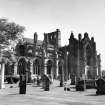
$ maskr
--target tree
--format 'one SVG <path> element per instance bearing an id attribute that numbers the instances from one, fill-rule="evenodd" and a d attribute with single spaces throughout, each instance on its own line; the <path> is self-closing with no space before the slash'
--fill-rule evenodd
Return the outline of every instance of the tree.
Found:
<path id="1" fill-rule="evenodd" d="M 22 39 L 23 37 L 22 33 L 24 32 L 25 28 L 24 26 L 20 26 L 20 25 L 13 22 L 9 22 L 8 19 L 4 18 L 0 18 L 0 53 L 1 59 L 3 62 L 5 58 L 5 61 L 9 60 L 12 61 L 15 56 L 13 56 L 14 52 L 13 54 L 14 50 L 12 49 L 15 49 L 16 43 L 18 43 L 19 39 Z"/>
<path id="2" fill-rule="evenodd" d="M 8 19 L 2 18 L 0 20 L 0 44 L 9 44 L 9 41 L 12 40 L 14 41 L 15 40 L 21 37 L 22 37 L 22 33 L 24 32 L 25 28 L 26 27 L 20 26 L 20 25 L 13 22 L 8 22 Z"/>

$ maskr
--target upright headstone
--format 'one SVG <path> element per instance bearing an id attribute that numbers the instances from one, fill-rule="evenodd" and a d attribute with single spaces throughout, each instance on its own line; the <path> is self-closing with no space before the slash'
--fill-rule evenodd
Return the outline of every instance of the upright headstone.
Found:
<path id="1" fill-rule="evenodd" d="M 99 95 L 105 95 L 105 80 L 103 78 L 99 78 L 96 82 L 97 88 L 96 94 Z"/>
<path id="2" fill-rule="evenodd" d="M 20 87 L 19 94 L 26 94 L 26 75 L 20 75 L 20 85 L 19 83 Z"/>
<path id="3" fill-rule="evenodd" d="M 20 78 L 19 89 L 20 87 L 19 91 L 19 94 L 26 94 L 26 64 L 27 66 L 25 58 L 21 58 L 18 65 L 19 72 Z"/>
<path id="4" fill-rule="evenodd" d="M 50 89 L 50 80 L 48 76 L 46 74 L 45 79 L 45 86 L 44 90 L 47 91 L 51 90 Z"/>

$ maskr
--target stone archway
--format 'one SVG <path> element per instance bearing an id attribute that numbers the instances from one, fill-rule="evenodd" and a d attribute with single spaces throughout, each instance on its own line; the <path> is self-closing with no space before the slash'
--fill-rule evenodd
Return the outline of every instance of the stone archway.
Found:
<path id="1" fill-rule="evenodd" d="M 52 74 L 53 62 L 50 60 L 48 60 L 47 63 L 47 74 L 50 75 Z"/>
<path id="2" fill-rule="evenodd" d="M 90 79 L 91 79 L 91 73 L 89 69 L 87 72 L 87 78 Z"/>
<path id="3" fill-rule="evenodd" d="M 23 57 L 24 58 L 20 58 L 18 62 L 18 71 L 17 71 L 19 75 L 23 75 L 26 74 L 27 66 L 27 62 L 25 58 Z"/>
<path id="4" fill-rule="evenodd" d="M 33 74 L 40 75 L 41 75 L 41 72 L 40 67 L 41 63 L 39 59 L 35 59 L 37 60 L 34 60 L 33 65 Z"/>
<path id="5" fill-rule="evenodd" d="M 28 80 L 28 73 L 30 72 L 26 72 L 27 70 L 27 62 L 25 58 L 26 57 L 21 57 L 18 62 L 18 70 L 20 77 L 20 81 L 19 85 L 20 89 L 19 90 L 19 94 L 26 94 L 26 84 Z"/>
<path id="6" fill-rule="evenodd" d="M 63 71 L 63 63 L 60 61 L 59 60 L 58 67 L 58 71 L 60 83 L 61 88 L 63 85 L 64 78 Z"/>
<path id="7" fill-rule="evenodd" d="M 92 56 L 91 52 L 91 48 L 88 44 L 86 47 L 86 65 L 90 66 L 91 64 L 91 56 Z"/>
<path id="8" fill-rule="evenodd" d="M 61 75 L 63 74 L 63 64 L 64 63 L 60 62 L 58 64 L 58 74 Z"/>

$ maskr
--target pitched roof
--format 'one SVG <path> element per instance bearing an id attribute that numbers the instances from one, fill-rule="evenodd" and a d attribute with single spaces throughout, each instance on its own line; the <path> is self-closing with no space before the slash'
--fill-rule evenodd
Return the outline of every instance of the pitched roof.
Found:
<path id="1" fill-rule="evenodd" d="M 31 44 L 35 43 L 33 42 L 35 41 L 31 38 L 25 38 L 27 37 L 23 38 L 23 40 Z M 43 44 L 43 41 L 39 40 L 37 40 L 37 45 L 39 46 Z"/>
<path id="2" fill-rule="evenodd" d="M 23 38 L 23 40 L 29 43 L 33 44 L 34 42 L 35 41 L 31 38 L 25 38 L 27 37 Z"/>

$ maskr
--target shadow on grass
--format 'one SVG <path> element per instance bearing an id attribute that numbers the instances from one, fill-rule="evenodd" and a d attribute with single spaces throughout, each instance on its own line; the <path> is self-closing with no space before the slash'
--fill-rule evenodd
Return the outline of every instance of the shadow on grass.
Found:
<path id="1" fill-rule="evenodd" d="M 96 94 L 87 94 L 89 95 L 84 95 L 87 96 L 100 96 Z"/>
<path id="2" fill-rule="evenodd" d="M 12 96 L 17 96 L 26 95 L 28 93 L 24 94 L 14 93 L 8 93 L 10 94 L 6 94 Z"/>
<path id="3" fill-rule="evenodd" d="M 59 85 L 57 86 L 54 87 L 64 87 Z"/>
<path id="4" fill-rule="evenodd" d="M 22 95 L 18 93 L 8 93 L 10 94 L 6 94 L 9 95 Z"/>

